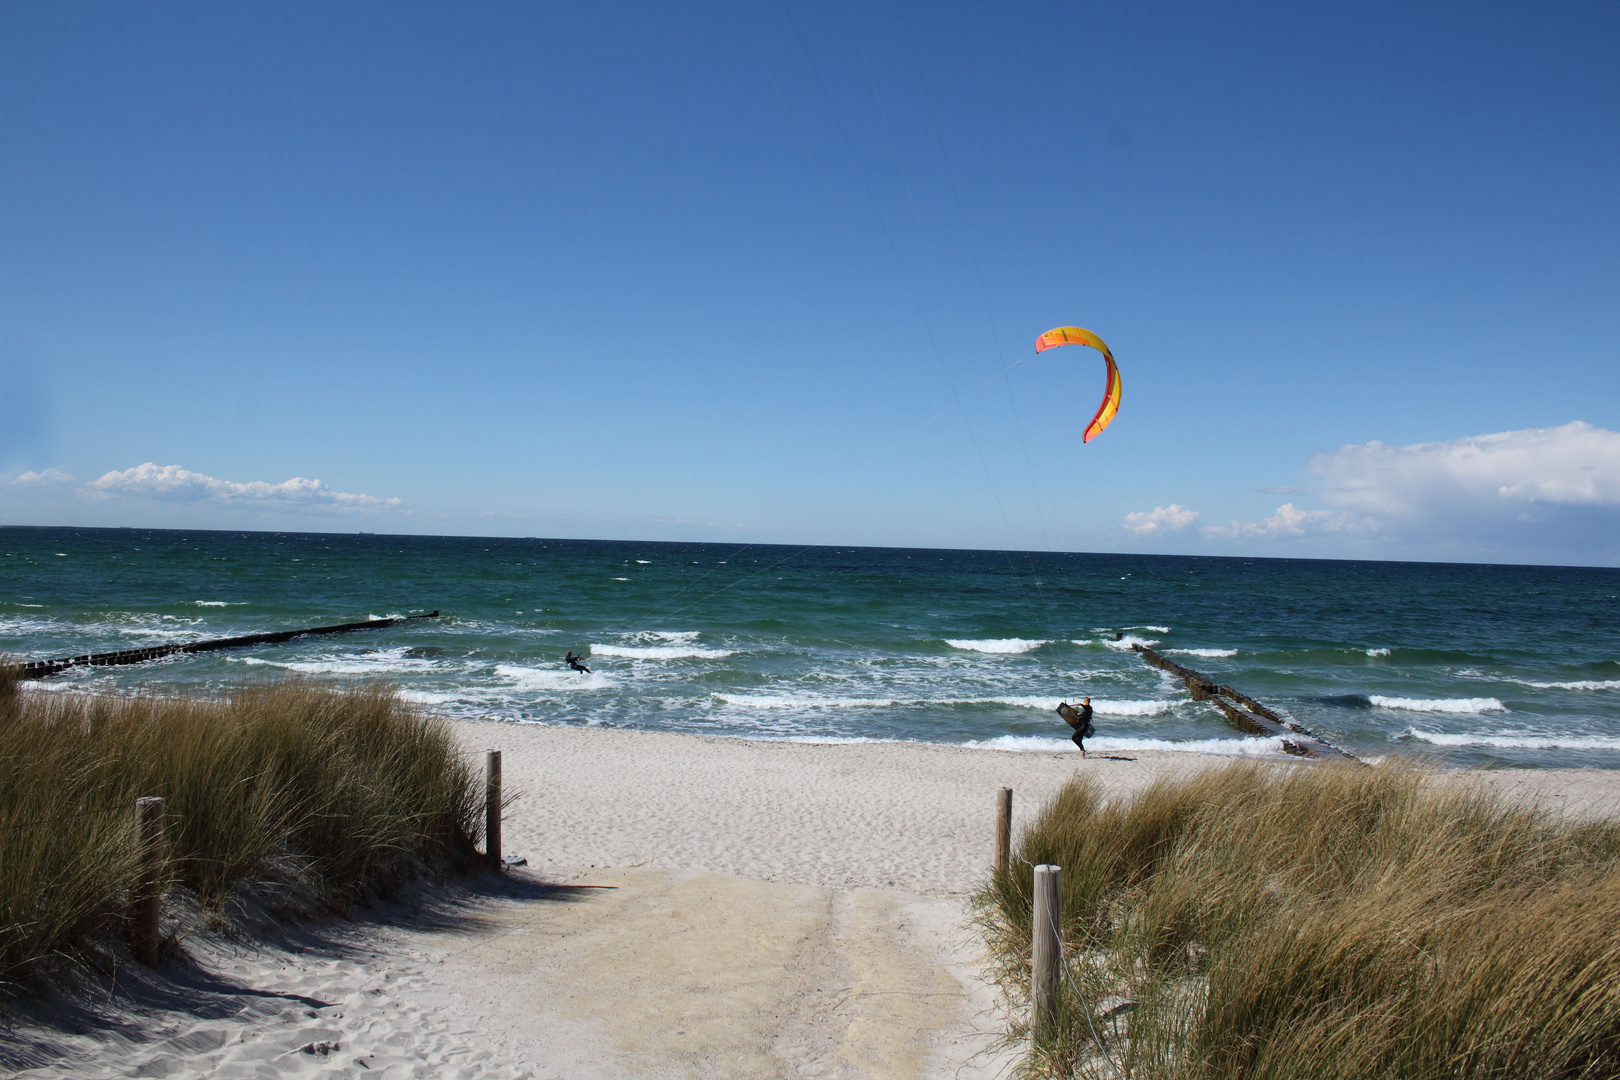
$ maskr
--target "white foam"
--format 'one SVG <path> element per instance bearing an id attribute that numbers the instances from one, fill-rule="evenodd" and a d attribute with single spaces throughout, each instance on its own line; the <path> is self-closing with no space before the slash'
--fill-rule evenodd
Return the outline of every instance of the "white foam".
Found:
<path id="1" fill-rule="evenodd" d="M 1415 728 L 1408 728 L 1404 735 L 1438 746 L 1490 746 L 1508 749 L 1620 749 L 1620 737 L 1602 736 L 1511 734 L 1486 735 L 1425 732 Z"/>
<path id="2" fill-rule="evenodd" d="M 1196 648 L 1187 649 L 1172 649 L 1166 650 L 1167 653 L 1174 654 L 1187 655 L 1204 658 L 1227 658 L 1237 655 L 1238 649 Z"/>
<path id="3" fill-rule="evenodd" d="M 268 666 L 305 674 L 379 675 L 383 674 L 417 672 L 434 668 L 434 661 L 406 656 L 402 647 L 350 657 L 333 657 L 303 661 L 276 661 L 253 657 L 226 657 L 229 662 L 240 662 L 250 666 Z"/>
<path id="4" fill-rule="evenodd" d="M 1175 702 L 1161 699 L 1123 700 L 1093 699 L 1091 703 L 1094 713 L 1101 715 L 1130 716 L 1156 716 L 1170 711 L 1175 706 Z M 1068 698 L 1027 696 L 1010 696 L 972 699 L 962 699 L 962 703 L 995 703 L 1053 711 Z"/>
<path id="5" fill-rule="evenodd" d="M 643 565 L 651 565 L 651 560 L 636 559 L 637 560 L 633 560 L 638 564 Z"/>
<path id="6" fill-rule="evenodd" d="M 735 650 L 710 649 L 691 646 L 622 646 L 593 643 L 589 646 L 591 656 L 608 656 L 638 659 L 667 659 L 690 658 L 717 659 L 734 655 Z"/>
<path id="7" fill-rule="evenodd" d="M 1408 711 L 1474 714 L 1490 711 L 1505 711 L 1506 707 L 1497 698 L 1427 699 L 1400 698 L 1371 695 L 1368 700 L 1375 706 Z"/>
<path id="8" fill-rule="evenodd" d="M 934 699 L 895 697 L 839 697 L 816 695 L 787 695 L 715 693 L 715 697 L 728 704 L 756 708 L 831 708 L 918 707 L 949 707 L 961 705 L 1003 704 L 1052 712 L 1063 699 L 1057 697 L 1001 696 Z M 1176 702 L 1158 699 L 1140 700 L 1114 700 L 1092 699 L 1095 714 L 1121 716 L 1154 716 L 1170 711 Z"/>
<path id="9" fill-rule="evenodd" d="M 1003 655 L 1020 654 L 1031 651 L 1048 643 L 1048 641 L 1016 638 L 1006 639 L 946 639 L 945 643 L 957 649 Z"/>
<path id="10" fill-rule="evenodd" d="M 645 631 L 632 636 L 638 639 L 667 642 L 677 644 L 687 644 L 695 642 L 700 635 L 698 631 Z"/>
<path id="11" fill-rule="evenodd" d="M 399 690 L 398 695 L 401 700 L 411 703 L 429 705 L 453 703 L 462 699 L 464 695 L 411 690 Z"/>
<path id="12" fill-rule="evenodd" d="M 1391 655 L 1391 649 L 1386 647 L 1384 648 L 1367 648 L 1364 653 L 1369 657 L 1387 657 Z"/>
<path id="13" fill-rule="evenodd" d="M 495 667 L 496 674 L 515 681 L 520 689 L 547 690 L 574 690 L 597 689 L 614 684 L 614 680 L 599 673 L 584 673 L 567 670 L 538 669 L 501 663 Z"/>
<path id="14" fill-rule="evenodd" d="M 207 607 L 246 606 L 246 602 L 235 602 L 213 601 L 199 600 L 192 602 L 194 606 Z"/>
<path id="15" fill-rule="evenodd" d="M 1133 645 L 1140 645 L 1146 648 L 1156 646 L 1161 643 L 1155 639 L 1146 639 L 1130 634 L 1126 634 L 1119 640 L 1104 640 L 1103 644 L 1109 648 L 1119 651 L 1130 651 Z"/>
<path id="16" fill-rule="evenodd" d="M 1115 751 L 1162 750 L 1235 756 L 1275 755 L 1283 752 L 1283 740 L 1279 738 L 1224 738 L 1180 741 L 1149 739 L 1095 737 L 1086 741 L 1088 753 Z M 1070 740 L 1031 736 L 1014 736 L 1008 735 L 980 741 L 972 741 L 962 744 L 969 747 L 1029 752 L 1068 752 L 1078 754 L 1078 750 Z"/>
<path id="17" fill-rule="evenodd" d="M 630 579 L 626 577 L 614 577 L 613 580 L 621 582 L 628 582 Z"/>
<path id="18" fill-rule="evenodd" d="M 1171 628 L 1167 626 L 1143 625 L 1125 628 L 1128 629 L 1138 629 L 1145 630 L 1156 633 L 1165 634 L 1171 632 Z"/>
<path id="19" fill-rule="evenodd" d="M 883 698 L 844 698 L 803 695 L 735 694 L 715 693 L 714 697 L 727 704 L 745 707 L 767 709 L 804 708 L 846 708 L 894 706 L 919 703 Z"/>
<path id="20" fill-rule="evenodd" d="M 1605 690 L 1613 690 L 1620 689 L 1620 680 L 1581 680 L 1561 682 L 1538 682 L 1519 680 L 1513 680 L 1527 686 L 1542 689 Z"/>
<path id="21" fill-rule="evenodd" d="M 144 628 L 120 628 L 115 632 L 122 637 L 147 638 L 154 638 L 178 641 L 200 640 L 201 635 L 195 630 L 164 629 L 153 627 Z"/>
<path id="22" fill-rule="evenodd" d="M 1071 639 L 1070 643 L 1077 646 L 1087 646 L 1093 643 L 1093 639 Z"/>

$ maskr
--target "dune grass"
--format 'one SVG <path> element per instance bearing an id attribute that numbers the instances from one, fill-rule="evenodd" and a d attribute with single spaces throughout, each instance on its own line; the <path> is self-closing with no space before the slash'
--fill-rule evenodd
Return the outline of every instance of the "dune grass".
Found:
<path id="1" fill-rule="evenodd" d="M 1021 1063 L 1024 1076 L 1183 1078 L 1591 1078 L 1620 1076 L 1620 822 L 1569 823 L 1409 769 L 1233 765 L 1156 783 L 1128 800 L 1109 804 L 1089 777 L 1071 780 L 1023 836 L 1012 869 L 987 881 L 973 899 L 1008 1002 L 1016 1016 L 1027 1016 L 1033 863 L 1063 867 L 1062 933 L 1070 977 L 1063 982 L 1057 1021 Z M 1028 1045 L 1029 1029 L 1019 1022 L 1008 1039 Z"/>
<path id="2" fill-rule="evenodd" d="M 427 865 L 467 862 L 479 837 L 482 796 L 447 727 L 407 705 L 386 685 L 326 688 L 295 680 L 242 688 L 222 699 L 138 697 L 35 692 L 19 688 L 12 668 L 0 674 L 0 991 L 15 990 L 68 954 L 96 955 L 119 938 L 134 867 L 134 801 L 144 795 L 165 797 L 165 891 L 183 893 L 205 911 L 221 912 L 238 889 L 274 881 L 309 903 L 341 910 L 372 890 L 385 890 Z"/>

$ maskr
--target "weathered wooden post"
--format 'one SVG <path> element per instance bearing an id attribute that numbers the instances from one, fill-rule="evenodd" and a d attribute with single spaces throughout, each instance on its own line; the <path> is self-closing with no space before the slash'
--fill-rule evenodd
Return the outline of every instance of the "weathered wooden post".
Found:
<path id="1" fill-rule="evenodd" d="M 150 966 L 155 966 L 159 960 L 162 875 L 164 860 L 164 800 L 160 797 L 141 797 L 136 803 L 137 880 L 132 891 L 129 915 L 129 934 L 132 950 L 138 959 Z"/>
<path id="2" fill-rule="evenodd" d="M 1010 864 L 1010 838 L 1013 789 L 1004 787 L 999 789 L 997 797 L 997 811 L 995 831 L 994 867 L 996 874 L 1006 874 Z"/>
<path id="3" fill-rule="evenodd" d="M 1054 1018 L 1061 958 L 1061 945 L 1058 929 L 1061 923 L 1061 867 L 1044 864 L 1034 867 L 1033 893 L 1031 1027 L 1032 1042 L 1038 1041 L 1048 1028 Z"/>
<path id="4" fill-rule="evenodd" d="M 502 869 L 501 804 L 501 751 L 489 748 L 486 752 L 486 854 L 494 868 L 498 871 Z"/>

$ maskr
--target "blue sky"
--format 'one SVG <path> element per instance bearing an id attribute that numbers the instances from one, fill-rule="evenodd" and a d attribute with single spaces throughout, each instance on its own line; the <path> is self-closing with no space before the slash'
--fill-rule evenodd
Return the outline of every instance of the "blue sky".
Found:
<path id="1" fill-rule="evenodd" d="M 861 5 L 739 2 L 735 4 L 9 4 L 0 16 L 0 523 L 226 527 L 1620 564 L 1620 9 L 1612 5 Z M 1094 329 L 1119 357 L 1125 400 L 1115 425 L 1087 446 L 1078 441 L 1103 389 L 1100 360 L 1079 346 L 1033 355 L 1034 337 L 1062 323 Z"/>

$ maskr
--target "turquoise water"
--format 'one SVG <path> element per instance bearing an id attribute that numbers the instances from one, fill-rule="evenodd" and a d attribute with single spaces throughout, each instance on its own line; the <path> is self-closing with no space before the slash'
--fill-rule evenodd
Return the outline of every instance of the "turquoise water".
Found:
<path id="1" fill-rule="evenodd" d="M 463 718 L 653 729 L 765 738 L 903 740 L 1068 751 L 1067 729 L 1051 710 L 1061 698 L 1093 697 L 1098 750 L 1171 746 L 1220 753 L 1268 752 L 1269 741 L 1246 738 L 1127 648 L 1137 640 L 1262 700 L 1359 756 L 1442 752 L 1456 764 L 1620 767 L 1620 570 L 1184 557 L 353 535 L 4 528 L 0 530 L 0 652 L 36 659 L 441 609 L 441 618 L 380 630 L 112 668 L 81 669 L 36 685 L 54 689 L 216 690 L 289 671 L 324 680 L 385 677 L 440 713 Z M 590 676 L 566 670 L 565 650 L 589 653 Z"/>

